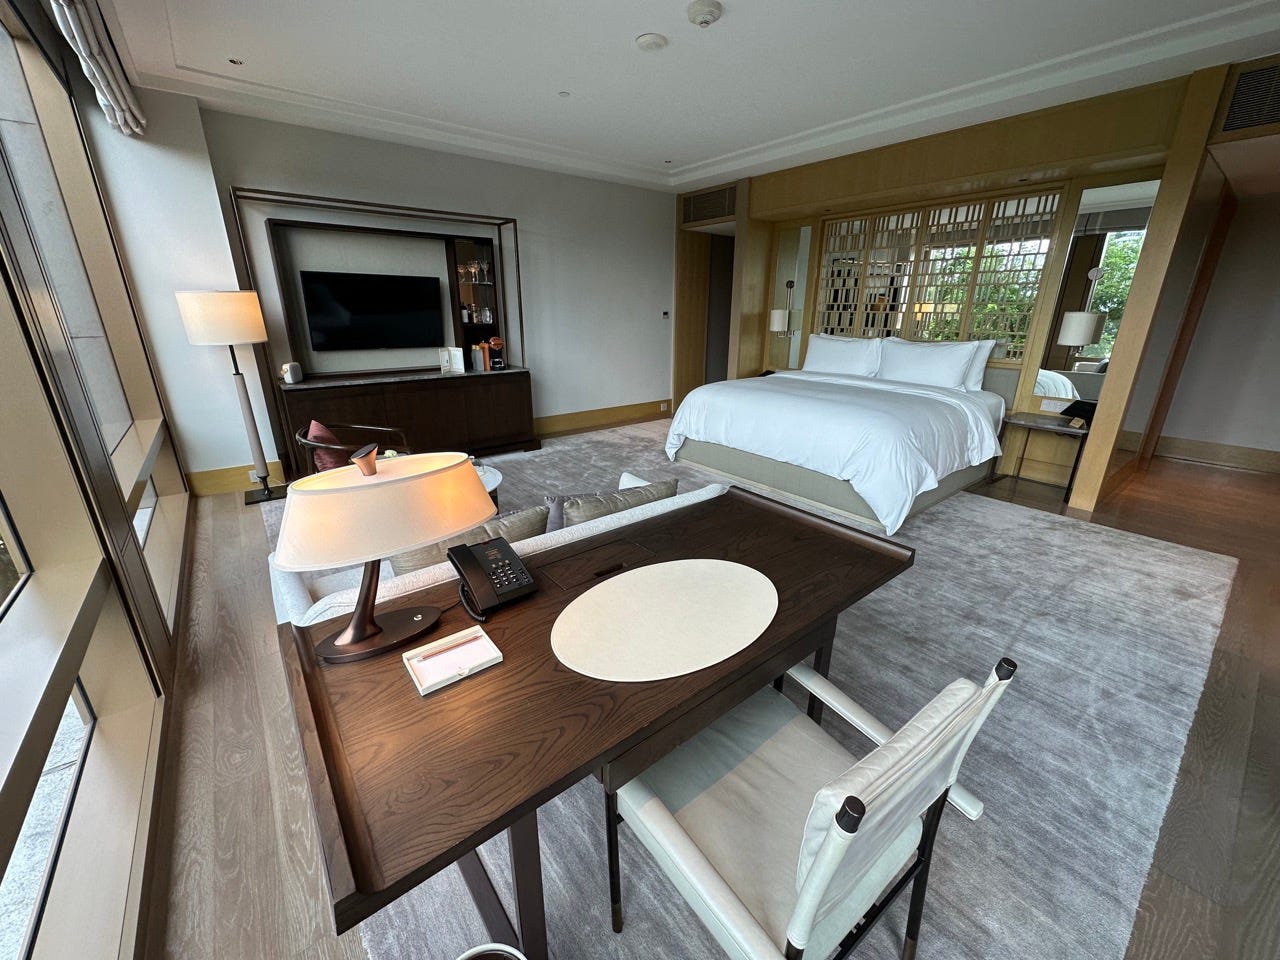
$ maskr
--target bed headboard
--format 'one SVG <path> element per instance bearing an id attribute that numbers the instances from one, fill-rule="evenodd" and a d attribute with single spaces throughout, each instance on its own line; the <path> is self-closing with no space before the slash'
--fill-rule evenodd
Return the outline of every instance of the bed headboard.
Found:
<path id="1" fill-rule="evenodd" d="M 1007 408 L 1012 410 L 1014 405 L 1014 399 L 1021 371 L 1017 368 L 995 367 L 988 366 L 983 381 L 983 389 L 998 394 L 1004 398 Z"/>

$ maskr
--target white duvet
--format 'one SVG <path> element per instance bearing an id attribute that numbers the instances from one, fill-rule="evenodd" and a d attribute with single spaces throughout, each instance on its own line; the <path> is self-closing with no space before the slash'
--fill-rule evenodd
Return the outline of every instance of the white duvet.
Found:
<path id="1" fill-rule="evenodd" d="M 672 460 L 686 439 L 715 443 L 848 480 L 891 535 L 901 526 L 917 494 L 933 489 L 945 475 L 986 461 L 1000 452 L 996 431 L 1002 412 L 991 409 L 992 395 L 863 377 L 793 371 L 768 376 L 707 384 L 689 393 L 675 414 L 665 448 Z"/>

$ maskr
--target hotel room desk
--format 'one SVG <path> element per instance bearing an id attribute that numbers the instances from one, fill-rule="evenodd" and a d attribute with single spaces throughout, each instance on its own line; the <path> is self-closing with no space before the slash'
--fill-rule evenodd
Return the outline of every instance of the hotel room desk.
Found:
<path id="1" fill-rule="evenodd" d="M 912 565 L 914 550 L 735 489 L 719 497 L 538 554 L 527 562 L 540 591 L 490 617 L 485 628 L 505 657 L 501 664 L 421 698 L 396 655 L 339 665 L 321 664 L 313 654 L 315 644 L 341 623 L 337 620 L 308 629 L 282 625 L 279 636 L 325 863 L 337 932 L 345 931 L 451 863 L 458 862 L 495 939 L 514 940 L 516 929 L 531 960 L 546 955 L 536 809 L 593 772 L 611 791 L 810 654 L 824 670 L 839 613 Z M 644 683 L 612 683 L 579 675 L 559 663 L 550 648 L 550 628 L 563 607 L 599 580 L 623 569 L 668 560 L 699 557 L 743 561 L 770 577 L 780 594 L 777 615 L 760 639 L 724 662 L 683 677 Z M 481 843 L 509 828 L 519 925 L 508 922 L 474 851 Z M 386 609 L 425 602 L 447 607 L 456 597 L 456 580 L 387 603 Z M 436 634 L 444 636 L 472 623 L 458 606 L 446 611 Z"/>

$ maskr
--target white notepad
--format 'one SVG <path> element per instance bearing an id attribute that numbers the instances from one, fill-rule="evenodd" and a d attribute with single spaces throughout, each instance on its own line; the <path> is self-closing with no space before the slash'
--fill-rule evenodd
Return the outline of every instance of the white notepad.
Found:
<path id="1" fill-rule="evenodd" d="M 502 654 L 481 626 L 477 625 L 401 654 L 402 659 L 420 695 L 427 694 L 502 661 Z"/>

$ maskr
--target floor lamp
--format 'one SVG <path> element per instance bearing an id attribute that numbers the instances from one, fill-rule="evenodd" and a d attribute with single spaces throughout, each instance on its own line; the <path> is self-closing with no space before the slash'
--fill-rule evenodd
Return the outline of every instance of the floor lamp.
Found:
<path id="1" fill-rule="evenodd" d="M 286 492 L 284 485 L 273 488 L 269 485 L 269 473 L 243 374 L 240 370 L 235 350 L 235 345 L 267 342 L 267 336 L 258 298 L 255 291 L 177 291 L 176 296 L 182 321 L 190 344 L 227 346 L 231 356 L 233 374 L 253 460 L 254 476 L 262 489 L 245 492 L 245 504 L 254 504 L 285 498 Z"/>

